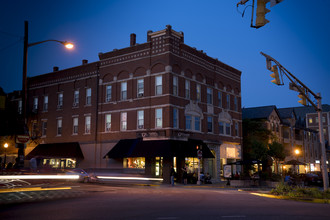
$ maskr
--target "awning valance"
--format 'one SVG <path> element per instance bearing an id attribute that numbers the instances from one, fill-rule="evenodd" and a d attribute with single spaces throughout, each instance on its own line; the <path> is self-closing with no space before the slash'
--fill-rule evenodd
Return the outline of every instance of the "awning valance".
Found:
<path id="1" fill-rule="evenodd" d="M 69 142 L 67 143 L 60 143 L 44 144 L 40 144 L 31 151 L 26 157 L 26 159 L 30 159 L 34 157 L 45 158 L 69 158 L 84 159 L 84 157 L 79 144 L 78 142 Z"/>
<path id="2" fill-rule="evenodd" d="M 202 146 L 202 152 L 204 158 L 214 158 L 214 156 L 207 146 L 203 141 L 199 140 L 189 139 L 188 141 L 172 140 L 148 140 L 144 141 L 140 138 L 136 139 L 128 139 L 120 140 L 104 157 L 108 156 L 110 158 L 115 158 L 138 157 L 197 157 L 197 151 L 196 146 Z"/>

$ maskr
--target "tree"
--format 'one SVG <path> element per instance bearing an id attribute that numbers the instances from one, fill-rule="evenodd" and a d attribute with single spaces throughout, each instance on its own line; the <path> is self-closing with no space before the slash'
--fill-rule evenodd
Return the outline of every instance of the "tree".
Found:
<path id="1" fill-rule="evenodd" d="M 276 141 L 275 141 L 268 145 L 268 154 L 272 157 L 274 158 L 275 166 L 275 173 L 278 173 L 278 165 L 279 161 L 281 161 L 285 159 L 287 153 L 286 153 L 284 145 L 283 145 Z"/>

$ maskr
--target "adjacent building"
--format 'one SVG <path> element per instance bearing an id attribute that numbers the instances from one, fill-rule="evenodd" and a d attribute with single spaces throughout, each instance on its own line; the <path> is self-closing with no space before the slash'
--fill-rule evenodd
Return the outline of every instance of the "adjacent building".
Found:
<path id="1" fill-rule="evenodd" d="M 53 72 L 28 79 L 28 94 L 29 128 L 32 141 L 27 145 L 27 159 L 37 157 L 41 165 L 49 165 L 54 168 L 85 167 L 122 169 L 126 172 L 140 172 L 147 175 L 163 177 L 165 181 L 169 180 L 169 171 L 172 164 L 180 175 L 182 167 L 187 166 L 189 175 L 195 175 L 198 166 L 197 149 L 202 151 L 202 170 L 211 174 L 213 181 L 219 181 L 223 173 L 223 164 L 242 159 L 241 75 L 240 71 L 215 59 L 210 57 L 203 52 L 184 44 L 184 34 L 173 30 L 169 24 L 166 29 L 156 32 L 148 31 L 146 43 L 136 44 L 136 34 L 131 34 L 129 47 L 99 54 L 99 61 L 91 63 L 84 59 L 80 66 L 62 70 L 55 66 Z"/>

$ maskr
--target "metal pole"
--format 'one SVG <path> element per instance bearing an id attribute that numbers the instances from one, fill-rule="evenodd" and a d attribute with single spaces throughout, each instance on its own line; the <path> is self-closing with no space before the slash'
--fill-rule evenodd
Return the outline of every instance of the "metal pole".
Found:
<path id="1" fill-rule="evenodd" d="M 198 178 L 197 185 L 201 185 L 200 176 L 200 160 L 202 160 L 198 158 Z"/>
<path id="2" fill-rule="evenodd" d="M 328 180 L 328 175 L 326 161 L 325 141 L 324 137 L 322 116 L 322 112 L 321 97 L 320 93 L 317 94 L 319 98 L 317 98 L 318 109 L 319 127 L 319 134 L 321 150 L 321 165 L 323 180 L 324 191 L 326 191 L 327 190 L 329 185 Z"/>

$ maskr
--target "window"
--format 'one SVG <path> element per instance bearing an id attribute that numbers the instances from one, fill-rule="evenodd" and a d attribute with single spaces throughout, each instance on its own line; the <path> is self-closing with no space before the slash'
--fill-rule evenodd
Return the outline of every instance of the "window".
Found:
<path id="1" fill-rule="evenodd" d="M 144 169 L 145 167 L 145 158 L 143 157 L 132 157 L 128 158 L 123 158 L 123 168 L 129 168 Z"/>
<path id="2" fill-rule="evenodd" d="M 309 118 L 309 123 L 312 124 L 313 123 L 313 119 L 311 118 Z"/>
<path id="3" fill-rule="evenodd" d="M 219 122 L 219 134 L 224 134 L 224 122 Z"/>
<path id="4" fill-rule="evenodd" d="M 191 81 L 187 80 L 185 82 L 185 98 L 190 99 L 190 82 Z"/>
<path id="5" fill-rule="evenodd" d="M 177 96 L 178 94 L 178 77 L 177 76 L 173 76 L 173 95 Z"/>
<path id="6" fill-rule="evenodd" d="M 221 91 L 218 91 L 218 107 L 222 107 L 222 95 Z"/>
<path id="7" fill-rule="evenodd" d="M 162 128 L 162 109 L 160 108 L 161 109 L 157 109 L 155 110 L 156 114 L 156 128 Z"/>
<path id="8" fill-rule="evenodd" d="M 198 117 L 190 115 L 186 115 L 186 129 L 189 130 L 200 131 L 200 117 Z"/>
<path id="9" fill-rule="evenodd" d="M 18 103 L 18 113 L 21 114 L 22 114 L 22 100 L 19 100 Z"/>
<path id="10" fill-rule="evenodd" d="M 62 119 L 57 119 L 57 136 L 61 136 L 62 132 Z"/>
<path id="11" fill-rule="evenodd" d="M 231 130 L 230 125 L 229 123 L 226 123 L 226 135 L 230 135 L 231 134 Z"/>
<path id="12" fill-rule="evenodd" d="M 74 98 L 73 105 L 74 107 L 78 106 L 79 102 L 79 90 L 75 90 L 74 93 Z"/>
<path id="13" fill-rule="evenodd" d="M 200 131 L 201 130 L 200 127 L 200 117 L 194 117 L 194 130 L 196 131 Z"/>
<path id="14" fill-rule="evenodd" d="M 199 103 L 201 100 L 201 86 L 202 85 L 198 84 L 196 86 L 196 99 Z"/>
<path id="15" fill-rule="evenodd" d="M 111 85 L 107 85 L 106 88 L 106 102 L 110 102 L 112 98 L 112 86 Z"/>
<path id="16" fill-rule="evenodd" d="M 108 132 L 111 130 L 111 114 L 106 114 L 105 117 L 105 131 Z"/>
<path id="17" fill-rule="evenodd" d="M 143 97 L 144 95 L 144 79 L 140 79 L 138 80 L 137 81 L 137 86 L 138 92 L 137 90 L 138 97 Z"/>
<path id="18" fill-rule="evenodd" d="M 127 82 L 122 82 L 121 85 L 121 100 L 127 100 Z"/>
<path id="19" fill-rule="evenodd" d="M 87 88 L 86 91 L 86 105 L 91 105 L 91 88 Z"/>
<path id="20" fill-rule="evenodd" d="M 227 94 L 226 99 L 226 105 L 227 109 L 230 109 L 230 96 L 231 95 Z"/>
<path id="21" fill-rule="evenodd" d="M 78 117 L 74 117 L 73 120 L 73 133 L 74 135 L 78 134 Z"/>
<path id="22" fill-rule="evenodd" d="M 212 116 L 208 116 L 207 119 L 207 132 L 213 132 L 213 117 Z"/>
<path id="23" fill-rule="evenodd" d="M 57 107 L 58 109 L 62 109 L 63 107 L 63 93 L 58 93 L 58 103 Z"/>
<path id="24" fill-rule="evenodd" d="M 322 119 L 322 123 L 325 123 L 326 121 L 326 119 L 323 115 Z"/>
<path id="25" fill-rule="evenodd" d="M 91 132 L 91 116 L 85 116 L 85 134 L 90 134 Z"/>
<path id="26" fill-rule="evenodd" d="M 156 95 L 161 95 L 162 93 L 162 76 L 157 76 L 155 79 L 156 91 Z"/>
<path id="27" fill-rule="evenodd" d="M 238 129 L 238 123 L 235 123 L 235 135 L 238 136 L 239 136 Z"/>
<path id="28" fill-rule="evenodd" d="M 212 104 L 212 98 L 213 100 L 212 93 L 212 89 L 211 88 L 207 88 L 207 104 Z"/>
<path id="29" fill-rule="evenodd" d="M 47 121 L 42 121 L 42 136 L 46 136 L 47 130 Z"/>
<path id="30" fill-rule="evenodd" d="M 141 110 L 137 112 L 137 117 L 138 121 L 137 123 L 138 129 L 143 129 L 144 127 L 144 112 L 145 111 Z"/>
<path id="31" fill-rule="evenodd" d="M 33 106 L 33 110 L 35 113 L 38 109 L 38 97 L 34 97 Z"/>
<path id="32" fill-rule="evenodd" d="M 188 115 L 186 115 L 186 130 L 192 130 L 192 116 Z"/>
<path id="33" fill-rule="evenodd" d="M 234 98 L 234 110 L 237 111 L 238 111 L 238 100 L 236 96 Z"/>
<path id="34" fill-rule="evenodd" d="M 173 108 L 173 128 L 178 128 L 178 109 L 177 108 Z"/>
<path id="35" fill-rule="evenodd" d="M 127 112 L 122 112 L 121 115 L 121 130 L 125 131 L 126 129 L 127 131 Z"/>
<path id="36" fill-rule="evenodd" d="M 45 95 L 44 98 L 43 111 L 46 112 L 48 111 L 48 95 Z"/>

